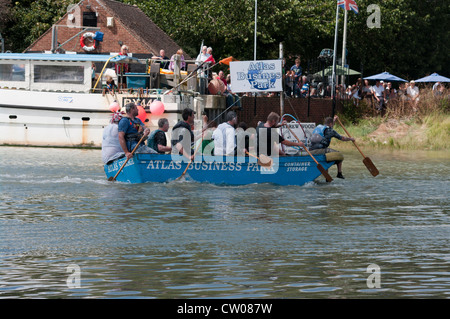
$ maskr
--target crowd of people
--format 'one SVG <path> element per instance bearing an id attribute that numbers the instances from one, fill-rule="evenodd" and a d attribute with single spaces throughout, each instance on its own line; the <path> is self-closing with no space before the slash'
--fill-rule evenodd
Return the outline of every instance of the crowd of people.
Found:
<path id="1" fill-rule="evenodd" d="M 407 82 L 400 82 L 397 89 L 393 86 L 392 82 L 387 82 L 380 80 L 376 80 L 374 85 L 370 85 L 368 80 L 363 81 L 360 77 L 355 85 L 348 86 L 345 91 L 340 85 L 337 89 L 337 93 L 339 97 L 344 98 L 351 99 L 356 107 L 359 105 L 360 101 L 364 101 L 370 107 L 380 111 L 385 110 L 390 104 L 394 104 L 400 102 L 408 104 L 413 111 L 417 111 L 419 102 L 421 97 L 421 92 L 414 80 Z M 445 95 L 445 85 L 440 82 L 436 82 L 431 89 L 434 97 L 441 97 Z"/>
<path id="2" fill-rule="evenodd" d="M 355 84 L 346 86 L 342 84 L 337 84 L 335 88 L 335 96 L 339 99 L 351 99 L 356 107 L 361 101 L 365 101 L 368 106 L 378 111 L 386 109 L 389 104 L 395 101 L 401 101 L 410 104 L 412 109 L 416 111 L 420 97 L 420 90 L 414 80 L 407 82 L 399 82 L 398 86 L 394 86 L 392 82 L 378 80 L 371 84 L 368 80 L 364 80 L 359 77 Z M 315 79 L 309 76 L 305 76 L 300 65 L 300 57 L 296 57 L 295 64 L 286 70 L 284 80 L 284 93 L 287 97 L 298 98 L 304 98 L 308 97 L 317 98 L 332 98 L 332 86 L 323 82 L 319 82 Z M 433 96 L 444 96 L 446 89 L 444 83 L 436 82 L 432 88 Z"/>
<path id="3" fill-rule="evenodd" d="M 417 105 L 420 98 L 420 91 L 414 81 L 399 84 L 398 88 L 394 88 L 392 82 L 377 81 L 372 85 L 366 80 L 359 78 L 355 84 L 346 87 L 342 84 L 337 84 L 335 88 L 335 96 L 340 99 L 351 99 L 356 106 L 362 100 L 375 109 L 382 110 L 386 108 L 390 101 L 407 101 L 412 105 L 413 109 L 417 109 Z M 214 94 L 224 95 L 227 99 L 227 106 L 235 105 L 240 109 L 240 96 L 251 95 L 250 93 L 237 95 L 232 91 L 230 74 L 226 74 L 221 70 L 217 73 L 211 70 L 216 63 L 212 53 L 212 47 L 202 46 L 201 51 L 195 61 L 197 67 L 196 74 L 199 80 L 199 93 L 204 94 Z M 328 98 L 332 97 L 332 85 L 317 81 L 309 76 L 304 75 L 300 57 L 296 57 L 293 65 L 284 72 L 284 93 L 286 97 L 299 98 Z M 187 71 L 187 64 L 184 59 L 184 51 L 180 48 L 171 58 L 167 57 L 164 48 L 160 50 L 159 55 L 153 55 L 151 60 L 159 62 L 161 68 L 174 72 L 176 56 L 179 56 L 181 70 Z M 123 74 L 129 72 L 129 65 L 125 63 L 119 63 L 114 66 L 119 78 L 119 87 L 126 87 Z M 432 89 L 435 96 L 444 95 L 445 87 L 444 83 L 436 82 Z M 105 88 L 109 91 L 116 89 L 117 85 L 111 77 L 107 76 Z M 129 47 L 123 44 L 119 55 L 128 55 Z M 258 93 L 257 96 L 274 96 L 282 93 Z"/>
<path id="4" fill-rule="evenodd" d="M 353 103 L 357 106 L 361 100 L 364 100 L 368 106 L 372 107 L 379 111 L 381 111 L 387 107 L 390 102 L 399 100 L 402 101 L 409 101 L 415 110 L 420 97 L 420 92 L 418 86 L 416 86 L 415 81 L 405 82 L 407 83 L 402 82 L 397 90 L 393 87 L 392 82 L 385 82 L 381 80 L 376 80 L 374 85 L 370 85 L 368 80 L 363 81 L 360 77 L 356 84 L 347 87 L 347 88 L 344 92 L 341 85 L 338 89 L 339 96 L 343 98 L 348 98 L 352 99 Z"/>

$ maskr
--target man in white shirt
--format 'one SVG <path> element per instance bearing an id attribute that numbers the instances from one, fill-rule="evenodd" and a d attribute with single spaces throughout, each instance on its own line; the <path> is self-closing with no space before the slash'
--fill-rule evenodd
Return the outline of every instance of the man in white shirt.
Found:
<path id="1" fill-rule="evenodd" d="M 237 124 L 237 116 L 235 112 L 231 111 L 226 114 L 226 122 L 220 124 L 214 132 L 212 136 L 214 143 L 214 155 L 219 156 L 224 156 L 222 155 L 230 156 L 234 156 L 235 154 L 236 143 L 235 138 L 235 128 Z"/>
<path id="2" fill-rule="evenodd" d="M 410 98 L 414 111 L 417 111 L 417 106 L 419 99 L 419 89 L 416 85 L 415 87 L 415 81 L 413 80 L 409 82 L 411 83 L 407 89 L 407 96 Z"/>
<path id="3" fill-rule="evenodd" d="M 110 124 L 105 128 L 103 132 L 102 147 L 102 159 L 105 164 L 109 163 L 115 160 L 124 156 L 125 155 L 119 141 L 118 132 L 118 122 L 123 118 L 123 114 L 119 112 L 115 112 L 112 117 Z"/>
<path id="4" fill-rule="evenodd" d="M 378 111 L 381 111 L 383 108 L 386 95 L 386 93 L 384 87 L 380 82 L 379 80 L 376 80 L 376 85 L 372 87 L 373 96 L 374 96 L 377 102 L 376 103 L 376 107 Z"/>
<path id="5" fill-rule="evenodd" d="M 200 54 L 198 55 L 195 63 L 199 68 L 197 71 L 198 76 L 200 80 L 199 89 L 200 94 L 206 94 L 207 80 L 208 75 L 206 71 L 207 65 L 208 67 L 207 63 L 203 63 L 211 56 L 207 53 L 207 46 L 203 46 Z"/>

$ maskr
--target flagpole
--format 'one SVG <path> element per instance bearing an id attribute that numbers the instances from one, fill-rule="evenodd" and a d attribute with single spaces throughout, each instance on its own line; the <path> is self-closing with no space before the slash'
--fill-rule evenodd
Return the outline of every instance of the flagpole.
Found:
<path id="1" fill-rule="evenodd" d="M 255 16 L 254 20 L 255 22 L 254 39 L 254 61 L 256 61 L 256 57 L 257 43 L 257 9 L 257 0 L 255 0 Z"/>
<path id="2" fill-rule="evenodd" d="M 346 47 L 347 29 L 347 10 L 344 10 L 344 22 L 343 41 L 342 58 L 341 67 L 342 65 L 342 70 L 344 70 L 346 61 Z M 344 71 L 341 77 L 341 79 L 342 84 L 344 84 L 345 80 L 345 76 Z"/>
<path id="3" fill-rule="evenodd" d="M 336 1 L 336 14 L 335 35 L 334 42 L 333 61 L 332 82 L 332 89 L 331 96 L 333 100 L 333 116 L 335 115 L 336 97 L 335 98 L 336 78 L 336 55 L 337 49 L 338 35 L 338 31 L 339 11 L 339 7 Z"/>

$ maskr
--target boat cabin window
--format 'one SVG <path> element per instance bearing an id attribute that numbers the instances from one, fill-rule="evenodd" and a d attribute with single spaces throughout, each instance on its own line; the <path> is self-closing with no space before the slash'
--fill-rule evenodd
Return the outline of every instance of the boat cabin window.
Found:
<path id="1" fill-rule="evenodd" d="M 65 66 L 59 65 L 55 66 L 49 65 L 34 65 L 34 83 L 61 83 L 80 84 L 84 84 L 84 76 L 85 74 L 83 66 Z"/>
<path id="2" fill-rule="evenodd" d="M 21 82 L 25 81 L 25 64 L 0 64 L 0 81 L 21 81 Z"/>

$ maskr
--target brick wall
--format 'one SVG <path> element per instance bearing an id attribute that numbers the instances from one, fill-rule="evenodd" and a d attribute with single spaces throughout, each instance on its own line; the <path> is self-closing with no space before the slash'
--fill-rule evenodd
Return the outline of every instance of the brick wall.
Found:
<path id="1" fill-rule="evenodd" d="M 290 98 L 284 100 L 284 114 L 290 114 L 298 119 L 302 122 L 314 122 L 318 124 L 322 123 L 325 117 L 333 115 L 333 103 L 331 99 L 310 98 L 309 103 L 309 117 L 308 114 L 308 98 Z M 259 120 L 265 122 L 270 112 L 281 113 L 280 108 L 280 97 L 243 97 L 241 101 L 242 110 L 237 110 L 238 121 L 247 123 L 248 127 L 256 127 Z M 337 101 L 335 114 L 341 110 L 341 104 Z M 288 122 L 292 120 L 290 117 L 287 117 Z"/>
<path id="2" fill-rule="evenodd" d="M 132 36 L 120 23 L 118 19 L 114 18 L 114 27 L 107 27 L 107 17 L 113 17 L 112 13 L 108 11 L 101 5 L 96 5 L 97 1 L 91 1 L 91 6 L 95 6 L 95 10 L 89 10 L 85 7 L 88 2 L 84 1 L 72 12 L 76 19 L 72 22 L 68 20 L 68 13 L 56 24 L 62 27 L 57 27 L 57 34 L 58 42 L 62 44 L 83 29 L 77 28 L 69 28 L 68 25 L 74 25 L 78 26 L 82 25 L 84 11 L 95 11 L 98 13 L 97 20 L 97 27 L 101 28 L 100 31 L 104 33 L 104 39 L 94 53 L 101 53 L 120 52 L 119 40 L 130 47 L 130 53 L 149 53 L 149 49 L 144 46 L 141 41 Z M 51 50 L 52 32 L 51 28 L 45 34 L 26 50 L 32 52 Z M 86 53 L 81 47 L 80 42 L 80 38 L 82 34 L 71 40 L 62 47 L 65 51 L 73 51 L 79 53 Z M 90 47 L 91 43 L 85 43 Z"/>

